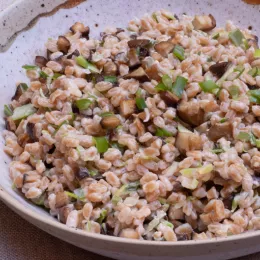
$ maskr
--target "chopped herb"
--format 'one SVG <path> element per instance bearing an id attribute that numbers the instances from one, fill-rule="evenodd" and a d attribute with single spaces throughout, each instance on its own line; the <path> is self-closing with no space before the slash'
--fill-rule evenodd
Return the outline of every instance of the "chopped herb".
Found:
<path id="1" fill-rule="evenodd" d="M 7 116 L 12 116 L 13 112 L 10 107 L 9 105 L 4 105 L 4 114 Z"/>
<path id="2" fill-rule="evenodd" d="M 212 153 L 219 154 L 225 152 L 222 148 L 218 148 L 220 149 L 214 149 L 213 148 Z"/>
<path id="3" fill-rule="evenodd" d="M 135 181 L 137 182 L 132 182 L 126 185 L 125 191 L 127 192 L 136 191 L 140 186 L 140 181 Z"/>
<path id="4" fill-rule="evenodd" d="M 109 145 L 107 140 L 106 137 L 93 137 L 93 139 L 95 143 L 97 149 L 99 153 L 105 153 L 108 149 Z"/>
<path id="5" fill-rule="evenodd" d="M 99 174 L 98 170 L 94 169 L 89 169 L 88 171 L 91 177 L 93 177 Z"/>
<path id="6" fill-rule="evenodd" d="M 212 39 L 218 39 L 220 36 L 220 34 L 218 33 L 216 33 L 212 35 Z"/>
<path id="7" fill-rule="evenodd" d="M 240 65 L 238 65 L 238 66 L 234 68 L 234 72 L 239 72 L 236 78 L 239 78 L 245 70 L 244 66 Z"/>
<path id="8" fill-rule="evenodd" d="M 250 134 L 246 132 L 240 132 L 237 137 L 237 139 L 244 141 L 249 141 L 250 139 Z"/>
<path id="9" fill-rule="evenodd" d="M 260 76 L 260 69 L 257 67 L 255 67 L 249 71 L 248 70 L 248 74 L 252 76 L 253 77 Z"/>
<path id="10" fill-rule="evenodd" d="M 166 130 L 161 128 L 157 128 L 155 135 L 161 137 L 169 137 L 173 136 L 173 134 Z"/>
<path id="11" fill-rule="evenodd" d="M 237 210 L 238 204 L 238 196 L 235 196 L 235 197 L 232 202 L 231 212 L 235 212 L 236 208 Z"/>
<path id="12" fill-rule="evenodd" d="M 21 89 L 23 93 L 26 92 L 29 87 L 28 86 L 26 83 L 21 83 L 16 87 Z"/>
<path id="13" fill-rule="evenodd" d="M 43 71 L 40 71 L 39 74 L 41 78 L 46 79 L 50 76 Z"/>
<path id="14" fill-rule="evenodd" d="M 163 220 L 162 219 L 161 223 L 166 226 L 170 227 L 172 230 L 174 227 L 174 226 L 171 222 Z"/>
<path id="15" fill-rule="evenodd" d="M 138 97 L 136 99 L 136 104 L 139 110 L 145 110 L 143 109 L 147 107 L 147 106 L 145 102 L 144 98 Z"/>
<path id="16" fill-rule="evenodd" d="M 260 89 L 254 89 L 256 90 L 252 90 L 248 91 L 249 98 L 250 102 L 258 104 L 260 104 Z"/>
<path id="17" fill-rule="evenodd" d="M 254 53 L 254 58 L 260 58 L 260 49 L 256 49 Z"/>
<path id="18" fill-rule="evenodd" d="M 199 84 L 201 88 L 204 92 L 213 93 L 214 93 L 216 92 L 214 91 L 219 89 L 219 87 L 215 82 L 211 80 L 208 80 L 200 83 Z"/>
<path id="19" fill-rule="evenodd" d="M 181 61 L 183 61 L 185 58 L 184 52 L 185 54 L 185 52 L 183 47 L 179 45 L 176 45 L 173 51 L 174 56 L 176 57 Z"/>
<path id="20" fill-rule="evenodd" d="M 38 66 L 30 65 L 25 65 L 21 67 L 26 70 L 35 70 L 40 68 Z"/>
<path id="21" fill-rule="evenodd" d="M 59 73 L 54 73 L 53 77 L 51 78 L 54 80 L 55 80 L 63 75 Z"/>
<path id="22" fill-rule="evenodd" d="M 232 99 L 237 99 L 238 98 L 240 93 L 239 88 L 238 86 L 232 85 L 229 89 L 230 94 L 232 97 Z"/>
<path id="23" fill-rule="evenodd" d="M 98 219 L 97 220 L 98 223 L 101 224 L 102 224 L 107 215 L 107 210 L 106 209 L 102 209 L 102 210 Z"/>
<path id="24" fill-rule="evenodd" d="M 30 115 L 35 113 L 36 111 L 36 110 L 32 104 L 28 104 L 24 105 L 20 107 L 15 108 L 13 112 L 12 119 L 14 120 L 18 120 L 28 117 Z"/>
<path id="25" fill-rule="evenodd" d="M 77 200 L 80 198 L 75 194 L 71 192 L 67 191 L 64 192 L 68 195 L 68 196 Z"/>
<path id="26" fill-rule="evenodd" d="M 83 56 L 78 56 L 77 58 L 76 56 L 76 61 L 78 65 L 86 69 L 88 69 L 92 72 L 96 73 L 100 73 L 100 72 L 97 67 L 93 64 L 92 64 L 86 60 Z"/>
<path id="27" fill-rule="evenodd" d="M 158 20 L 156 14 L 156 13 L 154 13 L 153 12 L 152 17 L 158 24 Z"/>
<path id="28" fill-rule="evenodd" d="M 227 118 L 223 118 L 218 122 L 223 123 L 227 121 Z"/>
<path id="29" fill-rule="evenodd" d="M 229 33 L 229 37 L 233 44 L 238 47 L 239 45 L 240 47 L 243 43 L 243 39 L 245 39 L 245 38 L 242 32 L 238 29 L 234 30 Z"/>
<path id="30" fill-rule="evenodd" d="M 92 102 L 91 100 L 86 98 L 86 99 L 75 100 L 77 101 L 75 102 L 77 107 L 78 107 L 79 110 L 85 110 L 89 108 L 89 107 L 92 103 Z"/>
<path id="31" fill-rule="evenodd" d="M 112 83 L 116 83 L 117 81 L 117 77 L 115 76 L 104 76 L 104 81 Z"/>
<path id="32" fill-rule="evenodd" d="M 256 139 L 255 141 L 257 149 L 258 148 L 260 148 L 260 139 Z"/>
<path id="33" fill-rule="evenodd" d="M 188 80 L 185 78 L 181 76 L 178 76 L 173 86 L 173 91 L 176 95 L 177 96 L 180 98 L 182 95 Z"/>
<path id="34" fill-rule="evenodd" d="M 158 84 L 155 88 L 155 90 L 159 91 L 158 92 L 162 91 L 166 91 L 169 90 L 162 82 Z"/>
<path id="35" fill-rule="evenodd" d="M 112 112 L 104 112 L 99 115 L 99 116 L 103 118 L 108 117 L 114 115 L 114 113 Z"/>
<path id="36" fill-rule="evenodd" d="M 212 57 L 208 57 L 207 60 L 207 62 L 212 62 L 213 60 L 213 58 Z"/>
<path id="37" fill-rule="evenodd" d="M 163 82 L 164 86 L 166 86 L 167 89 L 171 89 L 172 87 L 172 79 L 168 76 L 170 75 L 165 74 L 164 76 L 163 74 L 162 80 L 162 84 Z"/>

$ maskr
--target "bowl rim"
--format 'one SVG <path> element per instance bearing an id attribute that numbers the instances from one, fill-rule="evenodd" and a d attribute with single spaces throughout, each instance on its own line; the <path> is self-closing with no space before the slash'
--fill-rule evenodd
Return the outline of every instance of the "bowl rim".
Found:
<path id="1" fill-rule="evenodd" d="M 26 207 L 7 192 L 6 192 L 2 186 L 0 186 L 0 199 L 7 205 L 26 216 L 29 220 L 31 218 L 36 221 L 40 221 L 48 226 L 70 233 L 81 236 L 91 238 L 105 242 L 112 242 L 122 244 L 131 244 L 136 246 L 140 245 L 161 246 L 165 247 L 174 246 L 183 247 L 198 245 L 219 244 L 223 243 L 236 241 L 241 240 L 246 240 L 250 238 L 259 237 L 260 235 L 260 230 L 256 231 L 250 231 L 236 235 L 218 238 L 214 238 L 203 240 L 174 241 L 160 241 L 142 240 L 130 239 L 113 236 L 111 236 L 87 232 L 80 229 L 67 227 L 66 225 L 59 222 L 54 219 L 56 218 L 51 219 L 43 216 L 39 213 L 35 211 L 28 207 Z"/>

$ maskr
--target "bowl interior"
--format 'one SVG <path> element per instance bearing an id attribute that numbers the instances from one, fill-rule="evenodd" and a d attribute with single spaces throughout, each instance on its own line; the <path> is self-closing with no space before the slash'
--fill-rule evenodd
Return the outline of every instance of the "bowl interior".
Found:
<path id="1" fill-rule="evenodd" d="M 119 27 L 126 27 L 129 20 L 135 17 L 140 17 L 147 13 L 151 13 L 156 10 L 161 9 L 167 9 L 174 12 L 178 15 L 184 13 L 191 15 L 195 14 L 210 13 L 217 19 L 217 26 L 224 25 L 226 20 L 232 20 L 237 24 L 244 28 L 251 26 L 256 34 L 260 36 L 260 29 L 256 24 L 259 19 L 259 7 L 246 4 L 240 0 L 218 1 L 210 0 L 202 0 L 198 1 L 190 0 L 161 0 L 159 5 L 157 0 L 134 0 L 130 1 L 112 0 L 101 0 L 97 1 L 89 0 L 73 8 L 69 9 L 62 9 L 50 16 L 40 18 L 36 24 L 30 29 L 19 34 L 9 49 L 5 52 L 0 54 L 0 80 L 1 84 L 0 93 L 0 101 L 1 105 L 8 104 L 15 90 L 15 83 L 21 81 L 28 82 L 21 67 L 25 64 L 32 64 L 34 60 L 35 55 L 45 55 L 45 49 L 44 44 L 48 38 L 54 38 L 66 32 L 72 24 L 78 21 L 90 26 L 91 30 L 91 37 L 98 37 L 100 32 L 108 25 Z M 50 219 L 55 220 L 51 217 L 42 209 L 31 204 L 27 201 L 19 194 L 11 188 L 12 184 L 8 172 L 8 165 L 10 158 L 3 152 L 4 140 L 0 135 L 0 165 L 1 169 L 0 187 L 10 195 L 26 207 L 31 209 L 35 212 L 46 215 Z M 41 12 L 38 1 L 32 1 L 31 6 Z M 4 121 L 1 115 L 0 122 L 0 129 L 4 130 Z M 23 19 L 16 21 L 16 24 L 20 23 L 24 23 Z M 11 29 L 15 33 L 17 29 L 14 25 Z M 4 25 L 0 23 L 0 31 Z M 15 15 L 12 18 L 14 21 L 17 19 Z M 48 0 L 40 2 L 47 4 Z M 16 12 L 20 12 L 19 7 Z M 25 15 L 30 15 L 26 12 Z"/>

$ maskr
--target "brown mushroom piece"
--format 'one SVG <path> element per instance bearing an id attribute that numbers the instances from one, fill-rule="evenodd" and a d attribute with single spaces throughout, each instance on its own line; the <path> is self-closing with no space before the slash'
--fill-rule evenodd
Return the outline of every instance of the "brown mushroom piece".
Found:
<path id="1" fill-rule="evenodd" d="M 71 25 L 70 30 L 74 33 L 80 32 L 82 37 L 88 39 L 89 39 L 90 28 L 87 25 L 85 28 L 84 24 L 77 22 L 72 26 Z"/>
<path id="2" fill-rule="evenodd" d="M 56 208 L 60 208 L 67 205 L 69 203 L 69 199 L 68 195 L 64 192 L 58 192 L 56 195 L 56 202 L 55 206 Z"/>
<path id="3" fill-rule="evenodd" d="M 117 75 L 117 66 L 114 62 L 110 61 L 106 62 L 108 63 L 105 63 L 103 70 L 104 70 L 104 74 L 107 75 L 113 76 Z"/>
<path id="4" fill-rule="evenodd" d="M 21 96 L 28 88 L 27 84 L 23 83 L 20 83 L 17 87 L 14 95 L 11 99 L 11 100 L 15 100 L 18 101 Z"/>
<path id="5" fill-rule="evenodd" d="M 204 119 L 205 111 L 201 108 L 199 103 L 194 101 L 190 101 L 188 102 L 184 101 L 180 103 L 177 108 L 177 114 L 180 118 L 182 120 L 186 123 L 190 124 L 194 126 L 198 126 L 204 123 Z"/>
<path id="6" fill-rule="evenodd" d="M 122 116 L 126 117 L 131 115 L 135 112 L 136 108 L 136 104 L 135 100 L 131 99 L 129 100 L 123 100 L 120 104 L 120 112 L 122 115 Z"/>
<path id="7" fill-rule="evenodd" d="M 222 123 L 218 123 L 214 125 L 211 126 L 208 132 L 208 136 L 210 140 L 215 141 L 216 141 L 223 137 L 228 137 L 232 136 L 232 124 L 229 122 L 226 122 Z"/>
<path id="8" fill-rule="evenodd" d="M 160 96 L 163 101 L 164 101 L 167 106 L 171 107 L 175 107 L 180 99 L 180 98 L 173 93 L 169 91 L 162 91 L 161 93 L 160 91 Z"/>
<path id="9" fill-rule="evenodd" d="M 253 46 L 255 49 L 259 49 L 258 38 L 256 35 L 251 35 L 250 38 L 247 39 L 249 46 Z"/>
<path id="10" fill-rule="evenodd" d="M 132 48 L 128 51 L 129 67 L 133 69 L 134 68 L 135 68 L 141 64 L 137 53 L 136 49 Z"/>
<path id="11" fill-rule="evenodd" d="M 69 50 L 71 45 L 69 40 L 65 37 L 63 36 L 59 36 L 58 38 L 57 45 L 59 50 L 64 53 L 68 53 L 68 49 Z"/>
<path id="12" fill-rule="evenodd" d="M 115 115 L 112 115 L 104 117 L 101 121 L 101 126 L 106 129 L 113 129 L 120 125 L 121 122 L 120 121 Z"/>
<path id="13" fill-rule="evenodd" d="M 41 56 L 36 56 L 35 59 L 35 65 L 41 68 L 46 66 L 46 65 L 48 61 L 45 57 Z"/>
<path id="14" fill-rule="evenodd" d="M 200 136 L 188 130 L 183 127 L 184 130 L 179 130 L 177 135 L 175 145 L 180 152 L 180 153 L 185 154 L 186 154 L 186 152 L 194 150 L 200 150 L 202 147 L 202 141 Z"/>
<path id="15" fill-rule="evenodd" d="M 126 64 L 128 61 L 129 60 L 126 53 L 122 52 L 117 54 L 116 54 L 114 58 L 114 61 L 118 63 L 119 64 Z"/>
<path id="16" fill-rule="evenodd" d="M 214 29 L 216 26 L 216 21 L 214 17 L 210 14 L 209 15 L 205 15 L 197 16 L 197 14 L 192 22 L 193 25 L 195 30 L 208 31 Z"/>
<path id="17" fill-rule="evenodd" d="M 139 67 L 139 68 L 124 76 L 124 79 L 129 79 L 133 78 L 141 82 L 145 82 L 150 80 L 149 79 L 145 71 L 142 67 Z"/>
<path id="18" fill-rule="evenodd" d="M 167 57 L 169 53 L 173 51 L 174 48 L 174 44 L 170 41 L 163 41 L 156 44 L 155 44 L 154 48 L 158 53 L 164 57 Z"/>
<path id="19" fill-rule="evenodd" d="M 223 75 L 227 70 L 231 63 L 229 62 L 217 62 L 217 63 L 212 65 L 209 67 L 209 71 L 213 73 L 216 76 L 220 78 L 223 76 Z"/>
<path id="20" fill-rule="evenodd" d="M 35 124 L 28 122 L 26 126 L 26 131 L 32 142 L 36 142 L 38 139 L 35 134 L 35 132 L 34 128 Z"/>
<path id="21" fill-rule="evenodd" d="M 136 39 L 128 41 L 128 44 L 129 48 L 145 47 L 146 46 L 150 43 L 150 40 L 146 39 Z"/>
<path id="22" fill-rule="evenodd" d="M 80 54 L 78 50 L 76 48 L 73 52 L 66 56 L 67 59 L 70 59 L 74 56 L 78 57 L 79 55 L 80 57 Z"/>
<path id="23" fill-rule="evenodd" d="M 157 81 L 158 83 L 161 79 L 161 75 L 160 77 L 159 72 L 158 64 L 156 63 L 154 64 L 150 67 L 145 70 L 145 71 L 149 78 L 149 79 L 153 80 L 152 79 Z"/>

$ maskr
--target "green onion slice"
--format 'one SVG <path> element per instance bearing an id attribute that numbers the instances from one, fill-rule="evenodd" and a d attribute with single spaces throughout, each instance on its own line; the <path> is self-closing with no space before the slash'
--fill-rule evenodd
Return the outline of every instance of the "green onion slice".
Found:
<path id="1" fill-rule="evenodd" d="M 157 92 L 163 91 L 167 91 L 168 89 L 162 82 L 158 84 L 155 88 L 155 90 L 159 91 Z"/>
<path id="2" fill-rule="evenodd" d="M 181 76 L 178 76 L 173 86 L 173 88 L 172 88 L 174 93 L 180 98 L 182 95 L 186 85 L 188 81 L 187 79 Z"/>
<path id="3" fill-rule="evenodd" d="M 26 70 L 35 70 L 40 68 L 38 66 L 30 65 L 25 65 L 21 67 Z"/>
<path id="4" fill-rule="evenodd" d="M 236 78 L 239 78 L 245 70 L 244 66 L 240 65 L 238 65 L 238 66 L 234 68 L 234 72 L 239 72 Z"/>
<path id="5" fill-rule="evenodd" d="M 239 88 L 238 86 L 232 85 L 229 89 L 230 94 L 232 97 L 232 99 L 237 99 L 238 98 L 240 93 Z"/>
<path id="6" fill-rule="evenodd" d="M 184 52 L 185 52 L 183 47 L 179 45 L 176 45 L 173 51 L 174 56 L 176 57 L 181 61 L 183 61 L 185 58 Z"/>
<path id="7" fill-rule="evenodd" d="M 254 53 L 254 58 L 260 58 L 260 49 L 256 49 Z"/>
<path id="8" fill-rule="evenodd" d="M 141 97 L 137 97 L 136 100 L 136 104 L 139 110 L 144 110 L 147 106 L 145 102 L 144 98 Z"/>
<path id="9" fill-rule="evenodd" d="M 109 145 L 107 140 L 106 137 L 93 137 L 93 139 L 95 143 L 97 149 L 99 153 L 105 153 L 108 149 Z"/>
<path id="10" fill-rule="evenodd" d="M 102 209 L 102 210 L 98 219 L 97 220 L 98 223 L 101 224 L 102 224 L 107 215 L 107 210 L 106 209 Z"/>
<path id="11" fill-rule="evenodd" d="M 13 112 L 10 107 L 9 105 L 4 105 L 4 114 L 7 116 L 12 116 Z"/>
<path id="12" fill-rule="evenodd" d="M 79 110 L 85 110 L 89 108 L 89 107 L 92 103 L 92 102 L 91 100 L 86 98 L 87 99 L 82 99 L 78 100 L 77 99 L 75 103 Z"/>
<path id="13" fill-rule="evenodd" d="M 235 46 L 237 46 L 237 47 L 242 45 L 243 41 L 244 38 L 245 40 L 245 38 L 242 32 L 238 29 L 234 30 L 229 33 L 229 37 L 231 41 L 232 41 Z"/>
<path id="14" fill-rule="evenodd" d="M 43 71 L 39 71 L 41 72 L 39 74 L 41 78 L 46 79 L 50 76 Z"/>
<path id="15" fill-rule="evenodd" d="M 89 62 L 82 56 L 78 56 L 77 58 L 76 56 L 76 61 L 78 65 L 86 69 L 88 69 L 92 72 L 96 73 L 100 73 L 99 69 L 93 64 Z"/>
<path id="16" fill-rule="evenodd" d="M 116 83 L 117 81 L 117 77 L 115 76 L 104 76 L 104 81 L 112 83 Z"/>
<path id="17" fill-rule="evenodd" d="M 248 74 L 252 76 L 253 77 L 260 76 L 260 69 L 258 67 L 254 67 L 254 68 L 248 71 Z"/>
<path id="18" fill-rule="evenodd" d="M 157 128 L 155 135 L 161 137 L 169 137 L 173 136 L 173 134 L 165 129 L 159 128 Z"/>
<path id="19" fill-rule="evenodd" d="M 227 118 L 223 118 L 218 122 L 223 123 L 227 121 Z"/>
<path id="20" fill-rule="evenodd" d="M 15 108 L 13 113 L 12 118 L 14 120 L 18 120 L 23 119 L 36 112 L 36 108 L 31 104 L 28 104 L 24 105 L 20 107 Z"/>
<path id="21" fill-rule="evenodd" d="M 212 35 L 212 39 L 218 39 L 220 36 L 220 34 L 218 33 L 216 33 Z"/>
<path id="22" fill-rule="evenodd" d="M 162 82 L 164 85 L 165 86 L 169 89 L 173 88 L 172 87 L 172 79 L 168 76 L 170 75 L 165 74 L 164 76 L 163 74 L 162 81 Z"/>
<path id="23" fill-rule="evenodd" d="M 249 98 L 250 102 L 258 104 L 260 104 L 260 89 L 254 89 L 256 90 L 252 90 L 248 91 Z"/>
<path id="24" fill-rule="evenodd" d="M 201 88 L 204 92 L 213 93 L 214 93 L 215 90 L 219 89 L 219 87 L 215 82 L 211 80 L 208 80 L 200 83 L 199 84 Z"/>
<path id="25" fill-rule="evenodd" d="M 108 117 L 114 115 L 114 113 L 112 112 L 104 112 L 99 115 L 99 116 L 103 118 L 106 117 Z"/>
<path id="26" fill-rule="evenodd" d="M 58 73 L 54 73 L 53 77 L 51 78 L 54 80 L 62 76 L 62 74 Z"/>

